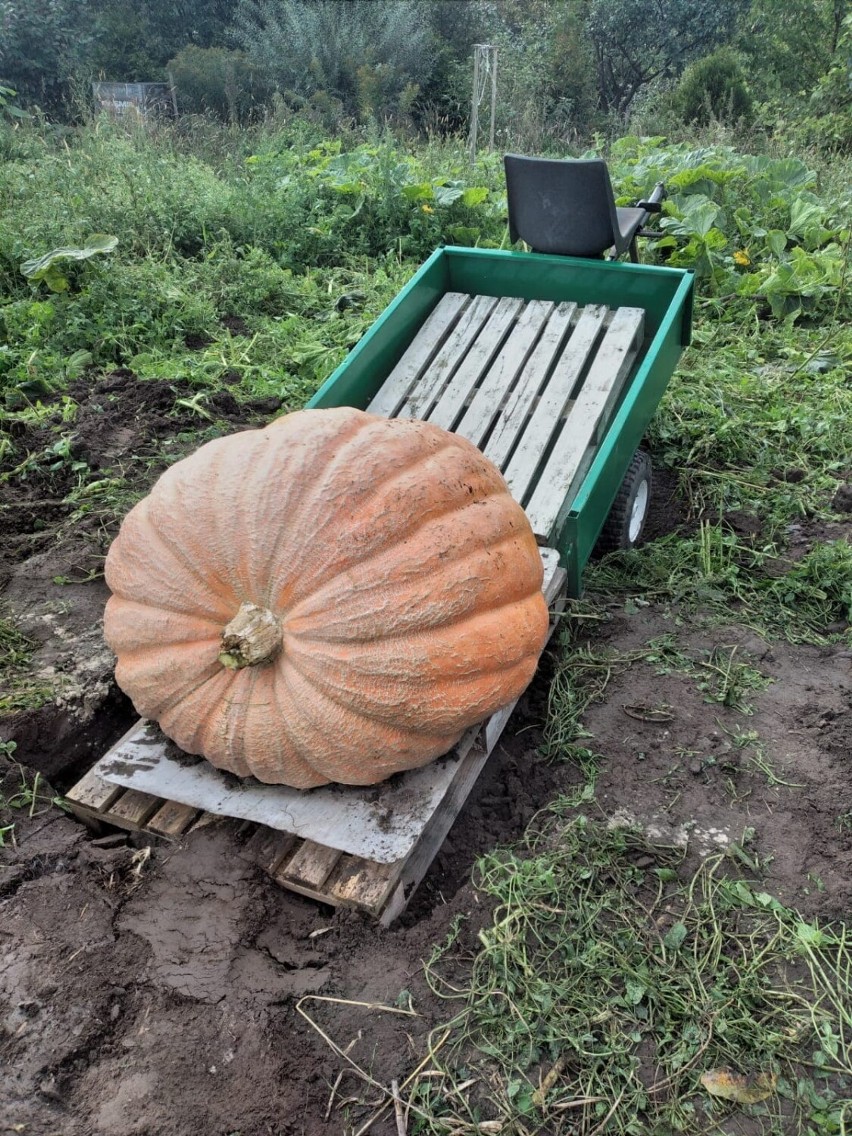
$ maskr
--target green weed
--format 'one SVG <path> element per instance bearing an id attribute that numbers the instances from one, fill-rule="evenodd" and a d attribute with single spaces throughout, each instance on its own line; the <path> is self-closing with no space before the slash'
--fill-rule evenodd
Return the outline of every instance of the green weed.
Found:
<path id="1" fill-rule="evenodd" d="M 63 798 L 45 790 L 40 773 L 33 773 L 22 765 L 17 765 L 18 786 L 13 792 L 0 793 L 0 849 L 7 844 L 15 844 L 15 834 L 16 822 L 1 823 L 16 812 L 25 813 L 30 820 L 54 807 L 64 811 L 68 808 Z M 14 754 L 16 747 L 14 742 L 0 743 L 0 753 L 9 758 Z"/>
<path id="2" fill-rule="evenodd" d="M 843 1132 L 852 1075 L 851 952 L 845 929 L 819 928 L 738 877 L 722 857 L 711 858 L 691 879 L 681 879 L 677 852 L 649 844 L 638 832 L 607 830 L 581 816 L 567 821 L 557 805 L 549 821 L 521 847 L 483 857 L 478 866 L 479 893 L 495 905 L 492 924 L 481 932 L 471 958 L 453 940 L 436 949 L 426 968 L 434 992 L 457 1008 L 453 1017 L 433 1034 L 433 1059 L 414 1091 L 421 1133 L 468 1133 L 494 1131 L 633 1134 L 718 1131 L 739 1113 L 755 1132 Z M 699 1077 L 722 1067 L 765 1079 L 765 1100 L 736 1106 L 707 1094 Z"/>
<path id="3" fill-rule="evenodd" d="M 683 611 L 698 611 L 721 624 L 734 620 L 766 636 L 780 635 L 792 642 L 821 643 L 841 635 L 852 621 L 852 546 L 842 540 L 812 546 L 799 560 L 781 557 L 778 547 L 756 548 L 719 526 L 704 523 L 694 537 L 670 536 L 630 553 L 613 555 L 590 570 L 586 580 L 597 591 L 634 595 L 647 599 L 676 602 Z"/>
<path id="4" fill-rule="evenodd" d="M 36 645 L 7 618 L 0 618 L 0 670 L 5 678 L 0 693 L 0 716 L 22 710 L 36 709 L 50 699 L 52 692 L 51 685 L 32 673 L 31 662 Z"/>

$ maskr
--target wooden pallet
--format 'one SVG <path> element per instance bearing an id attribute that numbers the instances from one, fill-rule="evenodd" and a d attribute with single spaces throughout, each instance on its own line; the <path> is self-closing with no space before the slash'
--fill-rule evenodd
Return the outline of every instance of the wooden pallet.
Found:
<path id="1" fill-rule="evenodd" d="M 367 409 L 387 417 L 420 417 L 470 439 L 501 469 L 516 500 L 523 505 L 539 541 L 548 545 L 558 518 L 575 495 L 614 412 L 644 341 L 644 310 L 625 307 L 611 310 L 597 304 L 578 309 L 577 304 L 445 293 Z"/>
<path id="2" fill-rule="evenodd" d="M 447 808 L 441 825 L 436 825 L 429 840 L 406 860 L 383 865 L 318 843 L 256 824 L 243 850 L 243 855 L 261 868 L 280 886 L 329 905 L 354 907 L 388 924 L 402 912 L 412 891 L 420 881 L 458 811 Z M 69 790 L 65 799 L 71 811 L 91 827 L 108 826 L 178 841 L 207 825 L 222 822 L 225 818 L 195 808 L 101 780 L 94 768 Z M 457 784 L 456 797 L 459 810 L 484 762 L 483 742 L 478 741 Z"/>
<path id="3" fill-rule="evenodd" d="M 291 814 L 285 804 L 281 809 L 281 822 L 278 829 L 248 821 L 252 829 L 243 853 L 272 877 L 278 885 L 333 906 L 349 906 L 363 911 L 387 925 L 399 916 L 437 853 L 507 723 L 516 702 L 494 713 L 483 725 L 471 728 L 453 750 L 454 763 L 446 765 L 446 789 L 431 815 L 424 814 L 418 837 L 405 856 L 390 863 L 377 862 L 283 830 Z M 223 817 L 188 803 L 182 803 L 105 780 L 98 773 L 107 771 L 114 754 L 144 733 L 138 722 L 65 796 L 70 810 L 92 827 L 106 825 L 172 840 L 181 840 L 202 827 L 221 821 Z M 552 611 L 550 634 L 564 605 L 565 573 L 552 550 L 543 550 L 546 572 L 544 593 Z M 351 795 L 373 794 L 374 787 L 346 789 Z M 401 775 L 403 790 L 406 774 Z"/>

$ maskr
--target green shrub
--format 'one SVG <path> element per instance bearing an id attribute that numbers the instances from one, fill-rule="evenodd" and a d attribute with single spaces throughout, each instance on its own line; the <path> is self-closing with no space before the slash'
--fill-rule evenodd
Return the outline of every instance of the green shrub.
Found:
<path id="1" fill-rule="evenodd" d="M 409 0 L 313 0 L 309 5 L 295 0 L 242 0 L 237 10 L 233 34 L 250 57 L 270 75 L 281 90 L 291 90 L 307 99 L 320 91 L 342 102 L 347 114 L 365 119 L 403 113 L 406 104 L 412 104 L 416 87 L 428 77 L 431 67 L 428 29 L 423 6 Z"/>
<path id="2" fill-rule="evenodd" d="M 811 109 L 814 116 L 806 119 L 802 127 L 812 129 L 815 138 L 822 149 L 852 151 L 852 14 L 844 19 L 834 59 L 828 71 L 820 80 L 811 97 Z"/>
<path id="3" fill-rule="evenodd" d="M 232 124 L 248 122 L 261 108 L 271 93 L 270 85 L 260 70 L 252 64 L 243 52 L 216 47 L 204 48 L 191 45 L 184 48 L 168 65 L 168 71 L 174 81 L 178 105 L 180 113 L 210 114 Z"/>
<path id="4" fill-rule="evenodd" d="M 673 96 L 674 107 L 680 118 L 685 122 L 705 125 L 713 119 L 721 122 L 732 123 L 751 120 L 753 110 L 752 99 L 747 87 L 744 72 L 735 54 L 728 49 L 721 49 L 686 68 Z"/>

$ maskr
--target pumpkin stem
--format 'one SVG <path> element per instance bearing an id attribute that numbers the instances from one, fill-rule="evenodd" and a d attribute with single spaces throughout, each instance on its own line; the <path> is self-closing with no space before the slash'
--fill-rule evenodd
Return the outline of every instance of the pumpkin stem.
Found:
<path id="1" fill-rule="evenodd" d="M 222 633 L 222 648 L 218 660 L 227 668 L 236 670 L 246 666 L 258 665 L 270 661 L 282 648 L 282 631 L 280 621 L 270 610 L 246 601 Z"/>

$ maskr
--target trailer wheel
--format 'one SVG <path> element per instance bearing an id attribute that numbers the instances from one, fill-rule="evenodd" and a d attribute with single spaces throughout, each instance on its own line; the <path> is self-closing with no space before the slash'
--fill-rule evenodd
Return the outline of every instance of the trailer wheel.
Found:
<path id="1" fill-rule="evenodd" d="M 652 468 L 650 456 L 644 451 L 638 449 L 634 455 L 599 537 L 595 551 L 599 554 L 633 548 L 641 536 L 649 509 L 652 484 Z"/>

